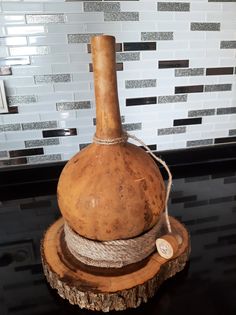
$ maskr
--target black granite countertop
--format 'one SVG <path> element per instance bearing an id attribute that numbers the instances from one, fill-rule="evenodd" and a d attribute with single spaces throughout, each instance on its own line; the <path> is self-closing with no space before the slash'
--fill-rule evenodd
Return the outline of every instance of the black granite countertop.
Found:
<path id="1" fill-rule="evenodd" d="M 181 220 L 190 231 L 192 251 L 190 260 L 185 269 L 177 275 L 163 284 L 154 298 L 137 309 L 120 312 L 120 314 L 183 314 L 231 315 L 236 314 L 236 165 L 228 167 L 222 167 L 215 170 L 206 167 L 204 171 L 194 165 L 190 176 L 184 173 L 174 180 L 169 209 L 170 214 Z M 82 310 L 76 306 L 71 306 L 68 302 L 63 300 L 47 284 L 43 274 L 39 253 L 40 241 L 46 228 L 59 217 L 59 213 L 55 194 L 42 194 L 38 196 L 32 195 L 28 192 L 27 197 L 3 200 L 0 206 L 0 315 L 45 315 L 54 314 L 61 315 L 86 314 L 94 314 L 94 312 Z"/>

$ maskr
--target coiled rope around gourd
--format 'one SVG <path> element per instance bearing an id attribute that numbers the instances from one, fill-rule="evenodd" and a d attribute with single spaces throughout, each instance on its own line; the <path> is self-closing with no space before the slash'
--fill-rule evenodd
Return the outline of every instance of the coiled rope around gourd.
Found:
<path id="1" fill-rule="evenodd" d="M 85 264 L 93 266 L 109 268 L 119 268 L 129 264 L 135 263 L 144 259 L 154 252 L 155 248 L 155 241 L 160 235 L 163 225 L 163 219 L 161 217 L 156 225 L 147 232 L 137 237 L 125 240 L 103 241 L 96 241 L 90 240 L 81 236 L 72 230 L 66 221 L 64 225 L 65 240 L 70 253 L 78 260 Z M 127 142 L 128 138 L 130 138 L 136 141 L 144 147 L 150 155 L 164 167 L 168 174 L 168 181 L 165 202 L 165 207 L 164 216 L 167 229 L 170 234 L 172 231 L 168 213 L 168 203 L 172 182 L 172 175 L 166 163 L 160 158 L 155 155 L 144 142 L 135 136 L 124 132 L 122 137 L 111 139 L 99 139 L 95 135 L 93 139 L 94 143 L 104 145 L 113 145 Z"/>

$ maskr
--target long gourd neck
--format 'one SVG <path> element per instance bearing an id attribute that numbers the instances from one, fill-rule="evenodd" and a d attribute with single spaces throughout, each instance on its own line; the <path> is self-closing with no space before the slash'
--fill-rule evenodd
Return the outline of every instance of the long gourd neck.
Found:
<path id="1" fill-rule="evenodd" d="M 115 43 L 115 39 L 113 36 L 99 36 L 93 37 L 91 42 L 92 54 L 94 77 L 94 82 L 96 106 L 96 137 L 102 139 L 112 139 L 122 137 L 122 130 L 119 106 L 117 87 L 116 66 Z"/>

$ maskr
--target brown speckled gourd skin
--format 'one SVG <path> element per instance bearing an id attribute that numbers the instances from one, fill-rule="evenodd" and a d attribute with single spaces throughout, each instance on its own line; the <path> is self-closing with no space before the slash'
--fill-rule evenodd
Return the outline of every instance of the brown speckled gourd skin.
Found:
<path id="1" fill-rule="evenodd" d="M 58 187 L 58 200 L 60 209 L 64 218 L 77 233 L 90 239 L 101 240 L 107 240 L 124 239 L 134 237 L 150 229 L 157 221 L 164 207 L 165 191 L 163 180 L 157 167 L 150 157 L 142 149 L 128 143 L 123 145 L 119 144 L 110 146 L 92 144 L 77 154 L 68 162 L 61 175 Z"/>
<path id="2" fill-rule="evenodd" d="M 130 143 L 126 143 L 111 145 L 105 145 L 93 143 L 74 156 L 66 165 L 61 174 L 58 185 L 58 199 L 59 207 L 64 218 L 77 233 L 87 238 L 97 240 L 110 240 L 123 239 L 135 237 L 148 230 L 157 223 L 160 215 L 164 208 L 165 188 L 163 180 L 158 168 L 150 156 L 142 149 Z M 122 132 L 117 91 L 115 64 L 115 39 L 111 36 L 97 36 L 92 39 L 92 46 L 97 121 L 96 136 L 101 139 L 112 139 L 122 137 Z"/>

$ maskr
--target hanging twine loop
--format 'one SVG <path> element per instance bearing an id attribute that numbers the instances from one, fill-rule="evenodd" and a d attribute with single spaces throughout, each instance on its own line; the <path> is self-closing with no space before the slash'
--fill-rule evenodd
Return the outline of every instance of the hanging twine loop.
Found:
<path id="1" fill-rule="evenodd" d="M 64 225 L 65 241 L 70 252 L 76 259 L 87 265 L 99 267 L 112 268 L 120 268 L 126 265 L 138 262 L 144 259 L 154 252 L 156 245 L 155 241 L 163 232 L 163 220 L 169 233 L 172 233 L 168 212 L 168 202 L 172 184 L 172 175 L 166 163 L 160 158 L 155 155 L 144 142 L 135 136 L 124 131 L 122 136 L 118 138 L 108 139 L 101 139 L 94 136 L 93 141 L 94 143 L 102 145 L 113 145 L 127 142 L 128 138 L 133 139 L 144 147 L 150 155 L 164 167 L 168 174 L 168 181 L 165 202 L 165 209 L 164 213 L 160 218 L 155 226 L 147 232 L 140 236 L 131 239 L 110 241 L 94 241 L 83 237 L 72 230 L 66 221 Z"/>

